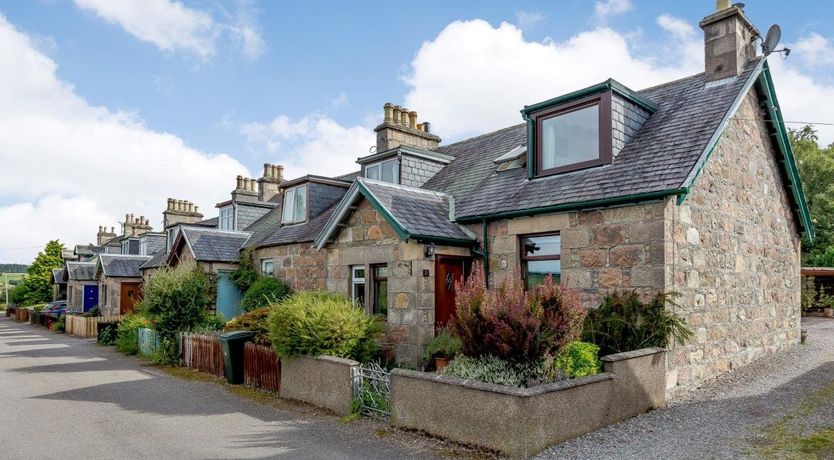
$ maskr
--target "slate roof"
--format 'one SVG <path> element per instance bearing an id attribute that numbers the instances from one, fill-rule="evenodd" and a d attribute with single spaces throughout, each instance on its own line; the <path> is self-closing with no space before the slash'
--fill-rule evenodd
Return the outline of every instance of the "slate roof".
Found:
<path id="1" fill-rule="evenodd" d="M 249 227 L 248 231 L 252 231 L 252 236 L 245 246 L 256 248 L 314 241 L 325 225 L 338 204 L 335 204 L 322 213 L 306 222 L 281 226 L 281 210 L 274 210 L 261 218 Z"/>
<path id="2" fill-rule="evenodd" d="M 170 253 L 163 251 L 154 255 L 148 260 L 142 264 L 139 268 L 140 271 L 147 269 L 159 268 L 165 264 Z"/>
<path id="3" fill-rule="evenodd" d="M 66 266 L 67 270 L 67 279 L 70 281 L 91 281 L 96 280 L 97 270 L 97 262 L 67 262 Z"/>
<path id="4" fill-rule="evenodd" d="M 609 165 L 585 169 L 528 181 L 526 167 L 496 173 L 493 160 L 516 147 L 527 144 L 526 124 L 516 125 L 460 142 L 441 147 L 437 151 L 456 157 L 453 161 L 425 184 L 424 188 L 446 192 L 456 196 L 456 219 L 462 219 L 493 214 L 678 189 L 683 187 L 726 115 L 730 111 L 746 84 L 758 74 L 760 58 L 749 63 L 744 72 L 733 81 L 718 85 L 706 85 L 703 73 L 638 92 L 659 106 Z"/>
<path id="5" fill-rule="evenodd" d="M 112 254 L 99 254 L 99 262 L 102 272 L 106 277 L 115 278 L 124 277 L 135 278 L 142 277 L 139 270 L 142 265 L 151 259 L 151 256 Z"/>
<path id="6" fill-rule="evenodd" d="M 183 227 L 182 232 L 197 261 L 214 262 L 226 262 L 235 263 L 239 262 L 239 251 L 251 234 L 245 232 L 225 231 L 216 229 Z"/>
<path id="7" fill-rule="evenodd" d="M 52 277 L 51 281 L 55 284 L 65 284 L 67 281 L 67 273 L 66 268 L 59 268 L 57 269 L 52 269 Z"/>
<path id="8" fill-rule="evenodd" d="M 418 188 L 410 187 L 358 177 L 343 199 L 339 202 L 325 226 L 315 240 L 316 247 L 320 248 L 330 240 L 338 232 L 338 225 L 350 215 L 352 205 L 362 196 L 368 199 L 394 229 L 403 240 L 411 238 L 429 241 L 453 241 L 461 243 L 475 242 L 474 238 L 453 222 L 449 221 L 450 209 L 453 199 L 447 194 Z"/>

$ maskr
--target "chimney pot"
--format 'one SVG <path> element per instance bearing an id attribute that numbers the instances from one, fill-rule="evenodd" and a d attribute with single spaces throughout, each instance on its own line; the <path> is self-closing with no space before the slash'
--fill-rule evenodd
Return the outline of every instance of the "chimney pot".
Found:
<path id="1" fill-rule="evenodd" d="M 198 206 L 194 206 L 194 213 L 198 213 Z"/>
<path id="2" fill-rule="evenodd" d="M 423 131 L 427 133 L 430 133 L 430 124 L 427 120 L 422 123 L 423 127 Z"/>
<path id="3" fill-rule="evenodd" d="M 263 177 L 271 177 L 271 165 L 267 163 L 264 163 L 263 168 Z"/>
<path id="4" fill-rule="evenodd" d="M 731 4 L 730 0 L 717 0 L 716 3 L 716 11 L 720 11 L 728 8 L 732 5 Z"/>
<path id="5" fill-rule="evenodd" d="M 283 165 L 276 165 L 276 178 L 279 180 L 283 180 L 283 172 L 284 168 Z"/>
<path id="6" fill-rule="evenodd" d="M 409 124 L 408 124 L 410 128 L 415 129 L 416 129 L 417 112 L 415 111 L 410 111 L 408 114 Z"/>
<path id="7" fill-rule="evenodd" d="M 392 123 L 395 124 L 399 124 L 401 119 L 401 114 L 402 108 L 398 105 L 394 105 L 392 111 L 393 119 Z"/>
<path id="8" fill-rule="evenodd" d="M 394 105 L 389 102 L 384 104 L 384 122 L 391 123 L 393 118 L 393 106 Z"/>
<path id="9" fill-rule="evenodd" d="M 409 112 L 407 108 L 403 107 L 401 111 L 399 123 L 403 126 L 408 126 L 409 123 L 408 119 L 409 115 Z"/>
<path id="10" fill-rule="evenodd" d="M 239 190 L 243 188 L 243 177 L 240 175 L 239 174 L 236 178 L 236 189 Z"/>

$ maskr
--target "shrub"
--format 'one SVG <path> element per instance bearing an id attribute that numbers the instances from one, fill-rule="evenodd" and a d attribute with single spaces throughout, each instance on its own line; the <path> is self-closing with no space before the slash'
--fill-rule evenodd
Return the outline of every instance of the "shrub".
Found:
<path id="1" fill-rule="evenodd" d="M 263 276 L 253 283 L 246 292 L 241 301 L 241 306 L 244 311 L 252 311 L 265 306 L 282 301 L 291 294 L 289 287 L 284 282 L 272 277 Z"/>
<path id="2" fill-rule="evenodd" d="M 537 362 L 545 356 L 556 352 L 564 345 L 579 338 L 586 312 L 573 292 L 561 285 L 554 284 L 551 276 L 546 277 L 543 284 L 525 293 L 523 281 L 518 273 L 505 278 L 493 289 L 486 289 L 482 265 L 476 263 L 464 284 L 456 283 L 456 315 L 450 322 L 450 331 L 462 339 L 462 353 L 468 357 L 492 356 L 516 363 L 528 363 Z"/>
<path id="3" fill-rule="evenodd" d="M 670 337 L 682 343 L 692 337 L 692 332 L 680 316 L 667 310 L 667 305 L 676 305 L 669 294 L 660 293 L 647 302 L 643 302 L 635 291 L 625 293 L 614 293 L 605 297 L 600 307 L 589 312 L 584 324 L 583 341 L 594 343 L 599 346 L 601 355 L 630 351 L 648 347 L 666 347 Z"/>
<path id="4" fill-rule="evenodd" d="M 58 320 L 54 323 L 54 331 L 59 332 L 65 332 L 65 315 L 61 315 Z"/>
<path id="5" fill-rule="evenodd" d="M 142 311 L 153 320 L 155 330 L 159 333 L 162 362 L 173 363 L 178 360 L 178 344 L 175 335 L 181 331 L 190 331 L 207 321 L 208 312 L 204 309 L 209 299 L 209 279 L 200 268 L 191 263 L 180 265 L 174 268 L 164 267 L 153 274 L 143 287 Z"/>
<path id="6" fill-rule="evenodd" d="M 269 326 L 268 319 L 270 307 L 262 307 L 234 318 L 225 324 L 224 332 L 243 331 L 251 331 L 256 333 L 253 341 L 259 344 L 271 346 L 271 342 L 269 338 Z"/>
<path id="7" fill-rule="evenodd" d="M 492 356 L 485 355 L 476 357 L 459 356 L 448 365 L 444 371 L 446 375 L 488 383 L 516 387 L 528 387 L 551 381 L 551 379 L 541 361 L 530 363 L 514 363 Z"/>
<path id="8" fill-rule="evenodd" d="M 247 292 L 250 288 L 261 276 L 255 268 L 254 263 L 254 248 L 246 248 L 241 252 L 238 269 L 232 273 L 230 277 L 238 286 L 242 292 Z"/>
<path id="9" fill-rule="evenodd" d="M 198 333 L 213 333 L 224 329 L 226 322 L 225 318 L 219 314 L 214 314 L 206 313 L 201 319 L 201 321 L 190 329 L 187 331 Z"/>
<path id="10" fill-rule="evenodd" d="M 368 315 L 362 310 L 356 307 L 351 300 L 339 295 L 322 292 L 301 292 L 273 306 L 269 318 L 269 336 L 276 353 L 282 358 L 289 358 L 300 355 L 328 355 L 353 359 L 362 362 L 368 362 L 375 358 L 379 350 L 378 340 L 382 332 L 382 325 L 378 318 Z"/>
<path id="11" fill-rule="evenodd" d="M 97 338 L 97 342 L 102 345 L 108 346 L 112 346 L 116 345 L 120 323 L 104 323 L 100 325 L 101 329 L 100 330 Z"/>
<path id="12" fill-rule="evenodd" d="M 83 317 L 99 317 L 100 315 L 100 310 L 98 307 L 94 307 L 81 315 Z"/>
<path id="13" fill-rule="evenodd" d="M 556 356 L 553 363 L 554 367 L 564 373 L 567 377 L 576 378 L 597 374 L 600 370 L 599 347 L 591 343 L 578 341 L 574 341 L 563 347 Z"/>
<path id="14" fill-rule="evenodd" d="M 150 322 L 146 317 L 139 315 L 129 315 L 119 324 L 115 343 L 117 351 L 130 355 L 134 355 L 138 353 L 138 328 L 145 328 L 150 326 Z"/>
<path id="15" fill-rule="evenodd" d="M 427 345 L 424 351 L 424 359 L 428 361 L 436 357 L 449 358 L 453 358 L 460 352 L 462 345 L 461 339 L 459 337 L 453 336 L 447 328 L 443 328 L 437 336 L 432 339 Z"/>

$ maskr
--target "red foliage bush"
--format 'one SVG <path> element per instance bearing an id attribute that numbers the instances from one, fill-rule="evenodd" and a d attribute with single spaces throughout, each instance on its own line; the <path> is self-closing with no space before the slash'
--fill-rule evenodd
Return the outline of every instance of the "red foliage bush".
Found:
<path id="1" fill-rule="evenodd" d="M 491 290 L 486 287 L 482 265 L 475 263 L 469 277 L 462 283 L 456 284 L 456 314 L 450 322 L 449 329 L 463 341 L 462 354 L 472 357 L 490 355 L 516 363 L 534 362 L 549 354 L 554 354 L 564 345 L 579 338 L 586 313 L 574 292 L 553 282 L 552 276 L 548 276 L 543 284 L 525 292 L 524 283 L 519 273 L 506 277 Z"/>

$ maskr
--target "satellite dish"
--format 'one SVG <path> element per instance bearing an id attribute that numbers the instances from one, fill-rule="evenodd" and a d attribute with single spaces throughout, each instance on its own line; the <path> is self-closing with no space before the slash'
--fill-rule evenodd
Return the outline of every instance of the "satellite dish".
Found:
<path id="1" fill-rule="evenodd" d="M 762 51 L 765 56 L 767 56 L 773 52 L 778 44 L 781 37 L 781 30 L 779 25 L 775 24 L 770 27 L 762 44 Z"/>

